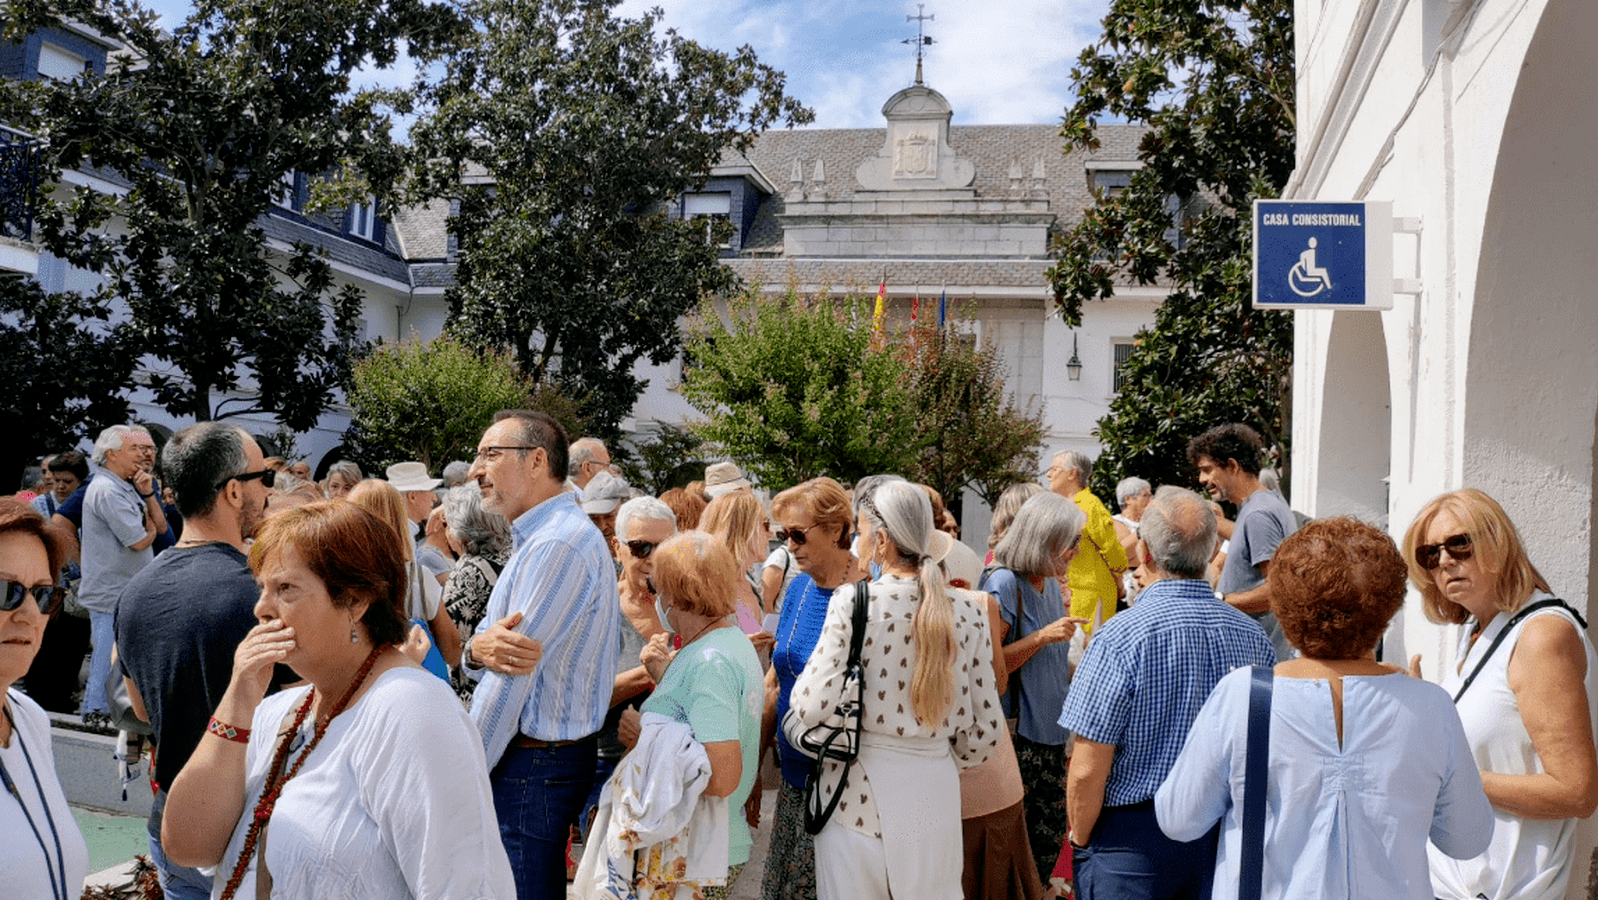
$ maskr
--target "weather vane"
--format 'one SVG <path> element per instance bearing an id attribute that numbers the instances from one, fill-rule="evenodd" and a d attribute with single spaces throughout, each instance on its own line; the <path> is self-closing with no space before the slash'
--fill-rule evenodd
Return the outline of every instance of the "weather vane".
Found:
<path id="1" fill-rule="evenodd" d="M 924 23 L 935 19 L 935 15 L 924 14 L 924 4 L 918 3 L 918 14 L 913 16 L 906 15 L 907 21 L 916 21 L 918 26 L 918 37 L 904 39 L 900 43 L 916 45 L 916 69 L 915 84 L 919 85 L 923 83 L 923 73 L 922 66 L 924 47 L 934 43 L 934 39 L 924 34 Z"/>

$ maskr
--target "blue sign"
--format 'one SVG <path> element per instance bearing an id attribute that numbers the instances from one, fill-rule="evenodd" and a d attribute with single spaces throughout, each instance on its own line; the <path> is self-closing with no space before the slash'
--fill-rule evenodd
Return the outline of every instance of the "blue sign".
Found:
<path id="1" fill-rule="evenodd" d="M 1313 309 L 1387 309 L 1392 307 L 1391 203 L 1382 202 L 1260 201 L 1254 203 L 1254 308 Z"/>

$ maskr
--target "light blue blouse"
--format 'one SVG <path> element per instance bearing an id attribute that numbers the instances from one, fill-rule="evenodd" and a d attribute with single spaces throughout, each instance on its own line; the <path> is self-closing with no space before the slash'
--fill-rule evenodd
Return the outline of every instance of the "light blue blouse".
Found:
<path id="1" fill-rule="evenodd" d="M 1436 685 L 1403 674 L 1343 677 L 1343 736 L 1340 744 L 1327 680 L 1276 677 L 1271 715 L 1269 780 L 1264 841 L 1264 898 L 1414 898 L 1433 898 L 1428 870 L 1427 840 L 1457 859 L 1478 855 L 1489 845 L 1494 819 L 1457 714 L 1448 695 Z M 1242 841 L 1241 810 L 1245 768 L 1249 670 L 1240 668 L 1224 678 L 1208 698 L 1176 763 L 1154 798 L 1160 828 L 1174 840 L 1193 840 L 1224 818 L 1216 863 L 1214 900 L 1236 898 Z"/>

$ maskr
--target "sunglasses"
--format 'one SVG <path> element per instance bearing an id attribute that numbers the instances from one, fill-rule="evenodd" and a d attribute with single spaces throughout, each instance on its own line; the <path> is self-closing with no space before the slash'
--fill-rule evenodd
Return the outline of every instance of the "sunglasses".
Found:
<path id="1" fill-rule="evenodd" d="M 1461 533 L 1447 537 L 1442 542 L 1418 545 L 1415 549 L 1415 560 L 1423 569 L 1428 571 L 1436 569 L 1440 563 L 1440 552 L 1446 549 L 1452 559 L 1464 562 L 1473 556 L 1473 542 L 1470 535 Z"/>
<path id="2" fill-rule="evenodd" d="M 775 532 L 773 536 L 778 542 L 791 542 L 796 546 L 802 546 L 808 541 L 807 532 L 820 526 L 818 522 L 806 528 L 781 530 Z"/>
<path id="3" fill-rule="evenodd" d="M 629 540 L 624 543 L 633 557 L 640 560 L 649 558 L 658 545 L 658 542 L 649 542 L 641 540 Z"/>
<path id="4" fill-rule="evenodd" d="M 258 479 L 262 482 L 263 487 L 270 489 L 274 487 L 277 472 L 269 468 L 253 472 L 240 473 L 225 479 L 216 485 L 217 490 L 221 490 L 231 481 L 245 482 Z"/>
<path id="5" fill-rule="evenodd" d="M 26 596 L 31 593 L 41 613 L 51 614 L 61 599 L 62 589 L 54 585 L 47 585 L 28 587 L 16 582 L 0 579 L 0 612 L 12 612 L 21 606 Z"/>

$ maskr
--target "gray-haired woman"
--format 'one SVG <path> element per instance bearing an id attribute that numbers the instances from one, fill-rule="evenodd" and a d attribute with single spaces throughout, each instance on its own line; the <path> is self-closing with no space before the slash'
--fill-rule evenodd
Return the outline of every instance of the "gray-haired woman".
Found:
<path id="1" fill-rule="evenodd" d="M 444 499 L 444 513 L 447 527 L 446 537 L 458 557 L 443 587 L 442 603 L 462 636 L 469 636 L 475 633 L 499 574 L 506 563 L 511 546 L 510 524 L 501 514 L 483 509 L 481 490 L 474 480 L 448 490 Z M 457 694 L 469 702 L 474 685 L 457 667 L 451 675 Z"/>
<path id="2" fill-rule="evenodd" d="M 1003 621 L 998 635 L 1011 676 L 1003 702 L 1006 715 L 1014 721 L 1013 734 L 1017 760 L 1026 790 L 1025 811 L 1033 855 L 1039 874 L 1052 872 L 1066 834 L 1065 791 L 1068 734 L 1058 723 L 1070 682 L 1069 641 L 1084 619 L 1069 615 L 1058 584 L 1077 551 L 1085 516 L 1072 501 L 1051 492 L 1040 492 L 1026 500 L 994 550 L 993 565 L 985 570 L 981 587 L 999 600 Z"/>
<path id="3" fill-rule="evenodd" d="M 341 460 L 334 463 L 329 467 L 325 486 L 327 497 L 331 499 L 338 499 L 346 497 L 353 488 L 363 479 L 363 475 L 358 465 L 352 461 L 346 460 Z"/>

